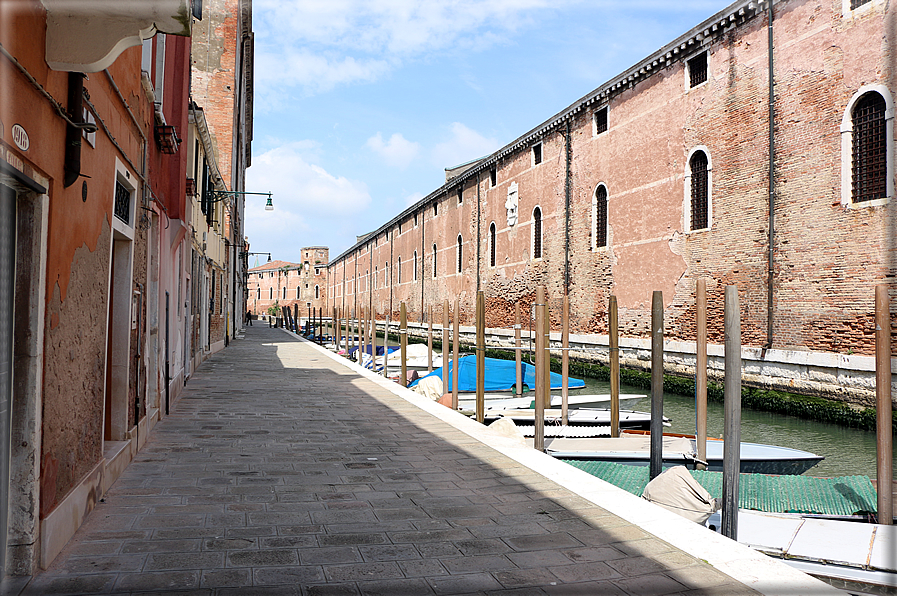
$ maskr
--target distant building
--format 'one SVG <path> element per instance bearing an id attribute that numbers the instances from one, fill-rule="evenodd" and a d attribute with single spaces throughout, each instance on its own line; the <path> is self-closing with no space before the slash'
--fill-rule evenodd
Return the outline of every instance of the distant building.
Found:
<path id="1" fill-rule="evenodd" d="M 293 308 L 298 305 L 300 316 L 307 316 L 309 308 L 320 309 L 327 304 L 327 268 L 329 253 L 328 247 L 306 247 L 302 249 L 303 260 L 300 264 L 282 261 L 273 261 L 261 266 L 250 268 L 248 272 L 248 296 L 247 303 L 248 311 L 257 316 L 267 314 L 273 308 L 279 313 L 282 306 Z"/>

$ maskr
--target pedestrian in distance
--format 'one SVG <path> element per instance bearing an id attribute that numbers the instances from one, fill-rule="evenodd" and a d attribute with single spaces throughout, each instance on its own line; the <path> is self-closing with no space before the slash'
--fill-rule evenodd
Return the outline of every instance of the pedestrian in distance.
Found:
<path id="1" fill-rule="evenodd" d="M 248 326 L 252 326 L 252 315 L 251 311 L 247 311 L 246 316 L 246 322 L 250 325 Z"/>

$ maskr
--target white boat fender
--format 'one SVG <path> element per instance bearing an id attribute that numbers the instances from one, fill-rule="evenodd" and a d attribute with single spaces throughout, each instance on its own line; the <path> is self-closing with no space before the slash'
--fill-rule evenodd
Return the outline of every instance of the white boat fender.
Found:
<path id="1" fill-rule="evenodd" d="M 709 492 L 695 480 L 684 466 L 675 466 L 666 470 L 647 484 L 642 494 L 643 498 L 668 510 L 697 523 L 704 524 L 709 517 L 721 508 L 721 502 L 711 496 Z"/>

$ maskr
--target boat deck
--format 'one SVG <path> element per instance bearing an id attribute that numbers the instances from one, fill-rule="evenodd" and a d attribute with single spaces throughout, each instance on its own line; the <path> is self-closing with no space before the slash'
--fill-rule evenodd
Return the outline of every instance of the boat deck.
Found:
<path id="1" fill-rule="evenodd" d="M 802 513 L 826 515 L 852 515 L 862 512 L 874 512 L 877 507 L 877 494 L 868 476 L 851 476 L 835 478 L 819 478 L 798 475 L 776 476 L 760 474 L 741 474 L 739 485 L 739 508 L 773 513 Z M 641 495 L 649 480 L 649 469 L 644 466 L 630 466 L 607 462 L 563 460 L 574 466 L 633 494 Z M 722 496 L 722 472 L 689 470 L 693 477 L 712 495 L 718 499 Z"/>

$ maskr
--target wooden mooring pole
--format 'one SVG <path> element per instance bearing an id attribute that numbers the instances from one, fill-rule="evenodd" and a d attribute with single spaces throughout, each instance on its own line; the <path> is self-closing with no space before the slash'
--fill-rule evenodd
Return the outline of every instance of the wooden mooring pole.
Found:
<path id="1" fill-rule="evenodd" d="M 401 363 L 400 380 L 400 384 L 403 388 L 407 386 L 407 317 L 405 301 L 404 301 L 400 303 L 400 355 Z"/>
<path id="2" fill-rule="evenodd" d="M 566 425 L 568 420 L 568 387 L 569 383 L 568 379 L 569 369 L 569 297 L 566 293 L 563 298 L 562 319 L 562 411 L 561 416 L 563 425 Z"/>
<path id="3" fill-rule="evenodd" d="M 442 376 L 443 378 L 443 396 L 449 392 L 450 382 L 449 374 L 450 374 L 451 361 L 450 356 L 451 356 L 449 340 L 450 321 L 449 314 L 449 301 L 445 298 L 443 308 L 442 344 L 443 370 Z"/>
<path id="4" fill-rule="evenodd" d="M 477 291 L 476 314 L 476 418 L 477 422 L 483 423 L 485 407 L 484 386 L 485 364 L 485 300 L 483 291 Z"/>
<path id="5" fill-rule="evenodd" d="M 428 309 L 427 319 L 428 323 L 428 373 L 433 371 L 433 309 L 431 305 Z"/>
<path id="6" fill-rule="evenodd" d="M 651 338 L 652 342 L 651 365 L 651 403 L 650 436 L 650 468 L 649 473 L 650 479 L 656 478 L 662 471 L 663 393 L 663 340 L 664 332 L 662 291 L 654 291 L 652 297 Z"/>
<path id="7" fill-rule="evenodd" d="M 740 309 L 737 287 L 729 284 L 725 289 L 724 314 L 725 356 L 724 391 L 724 430 L 722 495 L 723 501 L 721 527 L 721 533 L 732 540 L 737 540 L 738 503 L 740 470 L 741 378 L 742 371 Z"/>
<path id="8" fill-rule="evenodd" d="M 546 356 L 543 319 L 545 314 L 545 286 L 537 286 L 535 312 L 536 341 L 535 350 L 535 393 L 534 432 L 534 448 L 539 451 L 544 451 L 544 385 L 543 381 L 544 369 L 544 360 Z"/>
<path id="9" fill-rule="evenodd" d="M 460 317 L 460 300 L 456 298 L 454 305 L 453 322 L 453 351 L 452 380 L 452 404 L 451 409 L 458 410 L 458 398 L 459 366 L 460 362 L 459 345 Z"/>
<path id="10" fill-rule="evenodd" d="M 616 296 L 611 295 L 609 299 L 608 311 L 609 323 L 610 379 L 611 401 L 611 437 L 620 437 L 620 370 L 619 347 L 618 314 Z"/>
<path id="11" fill-rule="evenodd" d="M 515 323 L 514 327 L 515 331 L 515 349 L 516 393 L 516 397 L 522 397 L 522 357 L 521 334 L 521 330 L 520 307 L 519 302 L 515 302 Z"/>
<path id="12" fill-rule="evenodd" d="M 387 314 L 384 321 L 383 353 L 383 376 L 388 378 L 388 334 L 389 318 Z"/>
<path id="13" fill-rule="evenodd" d="M 892 525 L 894 516 L 892 460 L 893 456 L 892 409 L 891 389 L 892 385 L 891 364 L 891 345 L 890 300 L 887 285 L 878 285 L 875 289 L 876 370 L 877 470 L 877 504 L 878 520 L 880 524 Z"/>
<path id="14" fill-rule="evenodd" d="M 696 283 L 696 293 L 695 297 L 696 305 L 696 398 L 696 428 L 697 458 L 702 461 L 706 461 L 707 422 L 707 315 L 706 292 L 706 280 L 700 277 Z M 697 464 L 698 469 L 705 469 L 705 464 Z"/>

